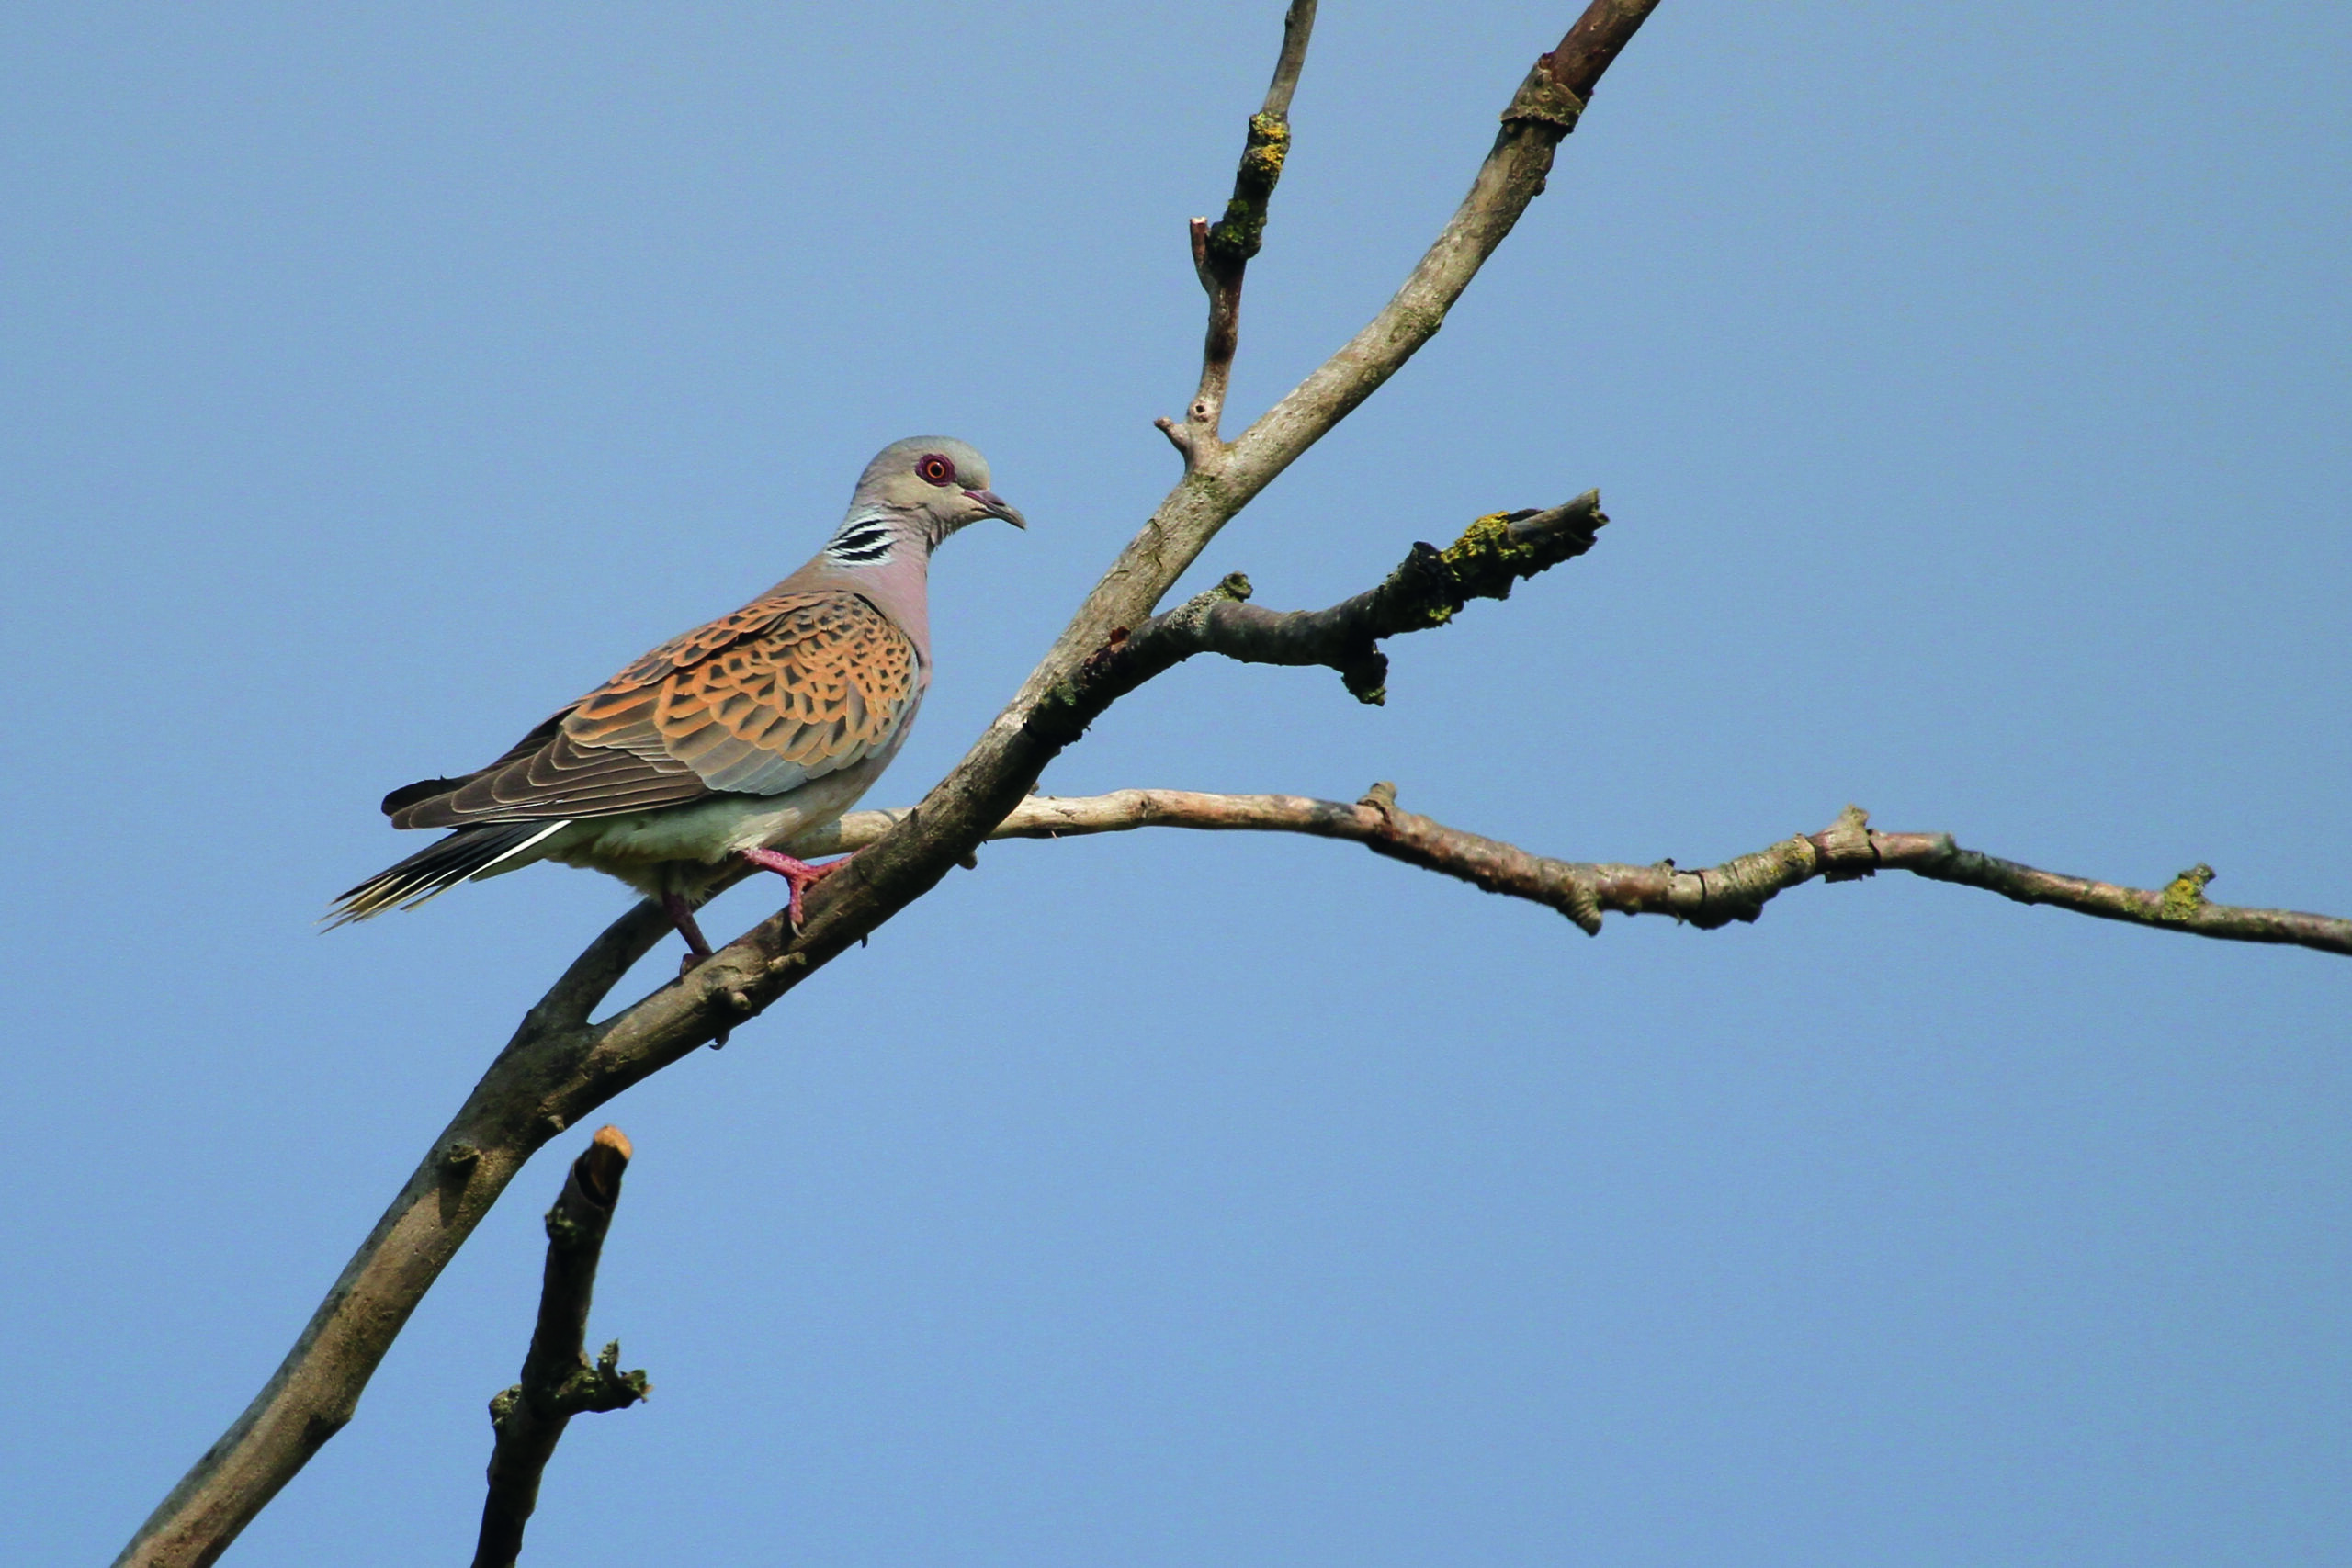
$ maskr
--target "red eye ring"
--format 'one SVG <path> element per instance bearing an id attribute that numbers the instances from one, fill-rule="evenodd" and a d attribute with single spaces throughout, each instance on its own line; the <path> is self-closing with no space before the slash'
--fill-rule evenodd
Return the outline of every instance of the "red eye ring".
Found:
<path id="1" fill-rule="evenodd" d="M 920 478 L 935 486 L 947 486 L 955 480 L 956 469 L 952 461 L 943 454 L 932 453 L 922 457 L 916 465 L 916 472 Z"/>

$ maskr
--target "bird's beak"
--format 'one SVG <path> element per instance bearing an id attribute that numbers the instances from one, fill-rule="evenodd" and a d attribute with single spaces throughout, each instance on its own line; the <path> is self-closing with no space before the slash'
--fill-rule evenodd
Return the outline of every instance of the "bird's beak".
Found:
<path id="1" fill-rule="evenodd" d="M 984 514 L 1001 519 L 1025 530 L 1025 520 L 1020 512 L 992 491 L 967 489 L 963 493 L 981 507 Z"/>

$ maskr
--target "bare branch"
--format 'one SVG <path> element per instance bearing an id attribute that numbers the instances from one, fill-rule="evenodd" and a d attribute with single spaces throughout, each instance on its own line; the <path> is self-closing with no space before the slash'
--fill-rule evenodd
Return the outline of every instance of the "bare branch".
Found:
<path id="1" fill-rule="evenodd" d="M 272 1377 L 236 1421 L 168 1495 L 118 1560 L 118 1563 L 209 1564 L 319 1449 L 347 1423 L 371 1373 L 437 1275 L 533 1153 L 570 1123 L 544 1107 L 547 1083 L 594 1041 L 585 1018 L 632 965 L 670 931 L 669 921 L 657 904 L 633 906 L 589 945 L 534 1007 L 362 1243 Z"/>
<path id="2" fill-rule="evenodd" d="M 519 1382 L 492 1398 L 490 1409 L 496 1438 L 488 1471 L 488 1489 L 473 1568 L 514 1568 L 526 1524 L 536 1506 L 541 1478 L 570 1419 L 576 1414 L 622 1409 L 647 1397 L 650 1386 L 643 1371 L 620 1373 L 618 1341 L 608 1344 L 593 1367 L 584 1355 L 586 1327 L 598 1261 L 632 1148 L 618 1127 L 606 1125 L 571 1166 L 558 1201 L 546 1217 L 548 1246 L 537 1318 Z"/>
<path id="3" fill-rule="evenodd" d="M 1491 514 L 1476 521 L 1444 552 L 1421 542 L 1379 586 L 1320 612 L 1274 612 L 1246 603 L 1252 591 L 1247 577 L 1233 573 L 1216 587 L 1115 638 L 1040 702 L 1029 719 L 1030 728 L 1062 747 L 1073 741 L 1115 700 L 1195 654 L 1211 651 L 1242 662 L 1328 666 L 1339 671 L 1350 694 L 1371 705 L 1384 702 L 1387 664 L 1378 640 L 1446 624 L 1471 598 L 1507 598 L 1514 583 L 1587 552 L 1608 520 L 1600 511 L 1598 491 L 1589 491 L 1569 503 L 1544 511 Z"/>
<path id="4" fill-rule="evenodd" d="M 1501 130 L 1459 208 L 1389 303 L 1354 337 L 1232 442 L 1210 450 L 1192 442 L 1187 474 L 1119 556 L 967 765 L 989 767 L 991 739 L 1020 719 L 1017 712 L 1104 643 L 1114 628 L 1139 625 L 1222 528 L 1296 458 L 1396 373 L 1437 331 L 1452 306 L 1544 186 L 1558 143 L 1569 132 L 1605 71 L 1659 0 L 1593 0 L 1556 49 L 1538 60 L 1503 112 Z M 968 780 L 961 769 L 944 789 Z"/>
<path id="5" fill-rule="evenodd" d="M 1232 445 L 1191 453 L 1189 471 L 1114 561 L 1015 695 L 950 774 L 847 867 L 814 890 L 807 927 L 796 936 L 779 912 L 695 970 L 597 1026 L 581 1023 L 626 968 L 659 939 L 658 917 L 640 906 L 614 924 L 531 1012 L 361 1245 L 268 1384 L 142 1525 L 117 1564 L 208 1564 L 344 1423 L 409 1314 L 516 1172 L 545 1142 L 616 1095 L 763 1009 L 935 886 L 1015 808 L 1061 747 L 1029 723 L 1040 702 L 1121 628 L 1141 625 L 1224 525 L 1416 352 L 1536 193 L 1566 123 L 1557 101 L 1522 84 L 1466 199 L 1387 309 Z M 1570 37 L 1530 74 L 1583 83 L 1578 101 L 1657 1 L 1594 0 Z M 1305 48 L 1304 27 L 1293 22 L 1283 53 Z"/>
<path id="6" fill-rule="evenodd" d="M 1305 59 L 1316 14 L 1316 0 L 1294 0 L 1285 16 L 1283 42 L 1263 107 L 1250 118 L 1232 194 L 1222 219 L 1213 226 L 1204 217 L 1190 220 L 1189 237 L 1194 268 L 1210 302 L 1199 387 L 1182 422 L 1155 421 L 1185 457 L 1188 468 L 1196 468 L 1220 449 L 1220 424 L 1238 343 L 1238 314 L 1246 265 L 1261 249 L 1271 197 L 1281 175 L 1290 143 L 1288 109 Z"/>
<path id="7" fill-rule="evenodd" d="M 673 930 L 672 922 L 659 906 L 648 901 L 616 921 L 583 950 L 526 1019 L 524 1029 L 580 1029 L 626 973 Z"/>
<path id="8" fill-rule="evenodd" d="M 1538 62 L 1552 82 L 1577 100 L 1579 112 L 1603 73 L 1657 6 L 1660 0 L 1594 0 L 1555 50 Z"/>
<path id="9" fill-rule="evenodd" d="M 1885 870 L 1996 892 L 2014 900 L 2218 940 L 2294 945 L 2352 956 L 2352 919 L 2213 903 L 2202 892 L 2214 874 L 2208 865 L 2192 866 L 2162 889 L 2141 889 L 2049 872 L 1959 847 L 1949 834 L 1894 833 L 1868 828 L 1867 814 L 1850 806 L 1833 826 L 1702 870 L 1680 869 L 1671 860 L 1645 865 L 1566 862 L 1539 855 L 1402 810 L 1385 783 L 1353 805 L 1299 796 L 1132 789 L 1092 797 L 1030 797 L 991 833 L 993 839 L 1055 839 L 1154 828 L 1295 833 L 1362 843 L 1379 853 L 1499 893 L 1546 905 L 1598 935 L 1602 912 L 1668 915 L 1703 930 L 1756 919 L 1771 897 L 1810 880 L 1851 881 Z M 816 855 L 852 852 L 876 841 L 906 815 L 902 810 L 852 812 L 804 847 Z"/>
<path id="10" fill-rule="evenodd" d="M 1285 14 L 1283 41 L 1261 113 L 1286 119 L 1305 60 L 1317 8 L 1317 0 L 1293 0 Z"/>

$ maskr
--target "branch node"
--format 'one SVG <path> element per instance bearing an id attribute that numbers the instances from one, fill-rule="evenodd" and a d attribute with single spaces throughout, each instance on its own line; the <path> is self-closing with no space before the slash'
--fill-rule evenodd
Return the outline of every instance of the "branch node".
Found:
<path id="1" fill-rule="evenodd" d="M 554 1413 L 566 1417 L 582 1413 L 602 1413 L 623 1409 L 648 1398 L 651 1390 L 648 1372 L 641 1368 L 623 1373 L 619 1368 L 620 1344 L 615 1339 L 604 1347 L 593 1367 L 584 1362 L 562 1382 L 553 1395 Z"/>
<path id="2" fill-rule="evenodd" d="M 1165 435 L 1171 445 L 1189 463 L 1194 452 L 1190 430 L 1166 416 L 1158 416 L 1153 422 L 1154 426 Z"/>
<path id="3" fill-rule="evenodd" d="M 2193 918 L 2207 903 L 2203 888 L 2217 877 L 2214 868 L 2200 863 L 2177 874 L 2162 892 L 2157 911 L 2157 919 L 2171 921 L 2183 921 Z"/>
<path id="4" fill-rule="evenodd" d="M 467 1170 L 479 1161 L 481 1151 L 473 1144 L 462 1141 L 454 1141 L 446 1146 L 440 1157 L 445 1168 L 454 1172 Z"/>
<path id="5" fill-rule="evenodd" d="M 1583 99 L 1558 82 L 1553 74 L 1553 54 L 1541 55 L 1499 118 L 1503 125 L 1537 124 L 1555 129 L 1558 138 L 1570 134 L 1587 106 Z"/>
<path id="6" fill-rule="evenodd" d="M 1396 787 L 1392 781 L 1380 781 L 1372 785 L 1357 802 L 1359 806 L 1370 807 L 1380 812 L 1385 818 L 1389 816 L 1397 808 Z"/>
<path id="7" fill-rule="evenodd" d="M 1822 858 L 1824 880 L 1833 882 L 1855 880 L 1873 875 L 1878 868 L 1877 854 L 1868 825 L 1868 813 L 1858 806 L 1849 804 L 1831 827 L 1809 840 Z"/>
<path id="8" fill-rule="evenodd" d="M 1602 910 L 1595 878 L 1588 867 L 1571 868 L 1568 877 L 1564 906 L 1559 906 L 1561 912 L 1589 936 L 1598 937 L 1602 931 Z"/>

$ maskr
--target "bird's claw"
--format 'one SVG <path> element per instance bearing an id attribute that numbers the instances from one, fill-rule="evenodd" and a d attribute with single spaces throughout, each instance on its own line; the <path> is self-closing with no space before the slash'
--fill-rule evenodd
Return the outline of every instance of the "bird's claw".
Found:
<path id="1" fill-rule="evenodd" d="M 805 922 L 805 892 L 848 864 L 852 855 L 817 865 L 769 849 L 742 850 L 741 856 L 749 865 L 784 876 L 789 886 L 787 919 L 796 936 Z"/>

